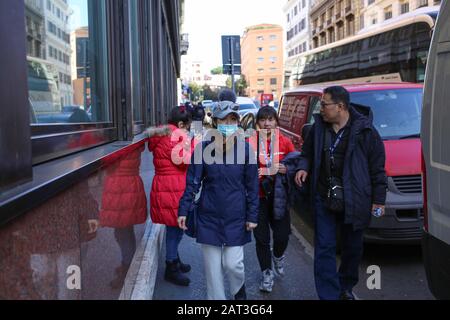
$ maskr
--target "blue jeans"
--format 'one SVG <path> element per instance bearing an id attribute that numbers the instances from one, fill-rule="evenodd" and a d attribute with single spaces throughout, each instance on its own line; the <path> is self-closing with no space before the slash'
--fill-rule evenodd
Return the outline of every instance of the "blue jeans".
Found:
<path id="1" fill-rule="evenodd" d="M 177 227 L 174 227 L 166 226 L 166 261 L 173 261 L 177 259 L 178 257 L 178 247 L 181 240 L 183 236 L 183 230 Z"/>
<path id="2" fill-rule="evenodd" d="M 314 269 L 316 289 L 318 295 L 321 300 L 338 300 L 342 291 L 351 291 L 358 282 L 359 265 L 362 257 L 363 249 L 363 230 L 358 230 L 354 231 L 352 224 L 343 224 L 343 215 L 337 215 L 329 211 L 325 208 L 321 197 L 318 194 L 315 199 L 315 248 Z M 342 248 L 341 263 L 337 272 L 336 253 L 336 231 L 339 226 L 341 229 L 341 244 Z"/>

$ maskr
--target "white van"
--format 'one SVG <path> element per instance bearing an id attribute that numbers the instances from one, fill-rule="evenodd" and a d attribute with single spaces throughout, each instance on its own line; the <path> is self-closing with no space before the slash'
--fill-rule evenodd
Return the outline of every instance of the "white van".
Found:
<path id="1" fill-rule="evenodd" d="M 423 163 L 422 167 L 424 184 L 424 207 L 425 213 L 423 242 L 422 242 L 424 262 L 430 289 L 437 299 L 450 299 L 450 92 L 449 88 L 450 82 L 450 1 L 444 1 L 439 14 L 433 37 L 428 59 L 425 82 L 421 134 L 423 149 Z"/>

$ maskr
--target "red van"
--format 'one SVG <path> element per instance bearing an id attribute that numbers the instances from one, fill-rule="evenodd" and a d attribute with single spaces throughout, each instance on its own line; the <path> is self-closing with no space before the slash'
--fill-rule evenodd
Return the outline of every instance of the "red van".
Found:
<path id="1" fill-rule="evenodd" d="M 421 170 L 421 149 L 420 134 L 423 88 L 422 84 L 402 83 L 365 83 L 363 84 L 340 84 L 350 92 L 351 102 L 371 107 L 374 117 L 373 122 L 384 141 L 386 152 L 386 170 L 388 178 L 388 190 L 386 206 L 386 215 L 378 219 L 373 218 L 370 227 L 365 236 L 367 242 L 419 243 L 422 235 L 423 219 L 423 208 Z M 301 151 L 302 142 L 302 128 L 307 124 L 312 124 L 314 113 L 319 113 L 321 97 L 325 88 L 330 85 L 318 84 L 301 87 L 284 93 L 282 97 L 279 109 L 280 126 L 283 133 L 291 138 L 296 148 Z"/>

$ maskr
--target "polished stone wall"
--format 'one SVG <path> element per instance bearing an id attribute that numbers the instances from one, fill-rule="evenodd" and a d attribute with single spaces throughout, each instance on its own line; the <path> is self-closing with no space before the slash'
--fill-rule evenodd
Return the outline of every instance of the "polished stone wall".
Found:
<path id="1" fill-rule="evenodd" d="M 0 228 L 0 299 L 118 299 L 122 289 L 127 272 L 144 233 L 149 209 L 148 197 L 153 175 L 150 153 L 144 149 L 144 144 L 140 142 L 125 152 L 120 152 L 105 159 L 102 169 L 41 205 Z"/>

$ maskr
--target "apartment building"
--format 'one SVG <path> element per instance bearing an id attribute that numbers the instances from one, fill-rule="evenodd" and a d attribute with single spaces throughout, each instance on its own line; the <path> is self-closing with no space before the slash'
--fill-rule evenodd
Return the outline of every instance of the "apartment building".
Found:
<path id="1" fill-rule="evenodd" d="M 360 32 L 364 32 L 369 29 L 375 27 L 383 22 L 421 8 L 440 5 L 441 0 L 361 0 L 362 6 L 361 6 L 359 22 L 360 28 Z"/>
<path id="2" fill-rule="evenodd" d="M 312 0 L 312 5 L 310 10 L 311 32 L 312 41 L 310 47 L 315 48 L 338 41 L 356 34 L 359 29 L 359 18 L 362 2 L 363 1 L 357 0 Z"/>
<path id="3" fill-rule="evenodd" d="M 241 41 L 242 74 L 245 76 L 248 86 L 246 93 L 248 97 L 256 98 L 263 93 L 273 93 L 276 101 L 281 96 L 282 90 L 284 58 L 283 37 L 283 29 L 280 25 L 266 24 L 261 24 L 246 28 Z"/>

